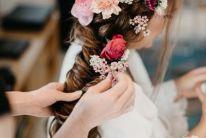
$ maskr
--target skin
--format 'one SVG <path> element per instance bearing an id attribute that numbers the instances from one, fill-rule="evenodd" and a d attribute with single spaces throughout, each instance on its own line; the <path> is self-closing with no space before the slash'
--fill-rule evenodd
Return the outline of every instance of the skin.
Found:
<path id="1" fill-rule="evenodd" d="M 200 85 L 205 82 L 206 82 L 206 67 L 201 67 L 194 70 L 193 70 L 179 78 L 178 77 L 175 81 L 175 83 L 178 91 L 175 101 L 179 100 L 183 98 L 195 98 L 199 97 L 200 101 L 202 102 L 203 106 L 202 108 L 203 112 L 202 118 L 198 126 L 190 132 L 189 136 L 198 136 L 198 138 L 206 138 L 206 95 L 203 94 L 200 89 Z M 137 50 L 145 48 L 151 48 L 154 40 L 163 30 L 167 19 L 156 14 L 155 14 L 150 21 L 147 28 L 151 30 L 151 34 L 147 37 L 144 37 L 141 41 L 133 43 L 129 43 L 129 48 L 132 49 L 137 49 Z"/>
<path id="2" fill-rule="evenodd" d="M 115 118 L 125 113 L 130 111 L 134 105 L 135 100 L 134 99 L 135 96 L 133 84 L 132 80 L 126 75 L 122 74 L 123 75 L 118 75 L 118 83 L 113 87 L 111 85 L 113 80 L 108 77 L 108 78 L 97 85 L 90 88 L 87 93 L 83 96 L 75 107 L 71 115 L 70 116 L 61 128 L 61 130 L 57 132 L 54 138 L 87 138 L 88 134 L 89 131 L 93 128 L 100 125 L 104 122 L 113 118 Z M 108 89 L 111 88 L 112 87 L 112 89 Z"/>
<path id="3" fill-rule="evenodd" d="M 202 83 L 206 81 L 206 67 L 203 67 L 193 70 L 179 78 L 178 77 L 175 81 L 177 87 L 178 93 L 176 100 L 178 100 L 182 98 L 196 98 L 197 96 L 195 89 Z M 138 50 L 146 48 L 151 48 L 154 41 L 157 37 L 163 30 L 164 29 L 167 18 L 159 15 L 155 13 L 148 25 L 148 29 L 152 32 L 151 33 L 149 36 L 145 37 L 139 41 L 137 42 L 130 42 L 128 47 L 130 48 L 128 49 L 136 49 Z"/>
<path id="4" fill-rule="evenodd" d="M 63 125 L 59 131 L 55 134 L 54 138 L 87 138 L 89 131 L 93 128 L 110 119 L 115 118 L 121 115 L 130 111 L 134 105 L 135 99 L 134 84 L 129 76 L 125 74 L 121 73 L 117 75 L 118 81 L 116 85 L 112 86 L 112 77 L 108 76 L 105 80 L 94 86 L 90 87 L 86 93 L 82 97 L 77 104 L 74 109 L 70 116 Z M 15 116 L 20 115 L 29 115 L 39 117 L 48 117 L 53 115 L 49 107 L 53 104 L 59 101 L 64 101 L 68 102 L 76 100 L 80 98 L 83 92 L 79 91 L 70 93 L 63 93 L 63 84 L 59 83 L 51 83 L 37 90 L 29 92 L 19 92 L 15 91 L 6 93 L 11 107 L 11 115 Z"/>
<path id="5" fill-rule="evenodd" d="M 82 92 L 80 91 L 74 93 L 68 94 L 62 92 L 64 87 L 63 84 L 59 83 L 51 83 L 47 85 L 37 90 L 36 90 L 29 92 L 20 92 L 16 91 L 10 92 L 6 92 L 7 97 L 9 101 L 11 109 L 11 114 L 12 116 L 27 115 L 39 117 L 47 117 L 52 116 L 52 112 L 49 110 L 49 106 L 59 101 L 64 101 L 68 102 L 73 101 L 79 98 L 82 94 Z"/>
<path id="6" fill-rule="evenodd" d="M 202 116 L 200 122 L 189 134 L 188 136 L 190 137 L 195 136 L 197 136 L 199 138 L 205 138 L 206 136 L 206 94 L 205 94 L 201 91 L 200 86 L 195 89 L 195 90 L 198 96 L 198 97 L 202 103 L 202 113 L 203 111 Z"/>
<path id="7" fill-rule="evenodd" d="M 142 37 L 144 36 L 141 34 L 140 34 L 143 39 L 141 39 L 141 41 L 134 42 L 130 42 L 128 45 L 128 48 L 131 49 L 136 49 L 138 50 L 146 48 L 151 48 L 153 44 L 153 42 L 161 32 L 162 32 L 165 25 L 165 21 L 166 21 L 164 17 L 160 16 L 159 15 L 155 13 L 151 20 L 150 21 L 147 28 L 151 31 L 150 35 L 146 37 Z"/>
<path id="8" fill-rule="evenodd" d="M 131 79 L 126 75 L 120 73 L 119 77 L 119 82 L 116 86 L 111 89 L 111 79 L 108 78 L 104 81 L 97 85 L 90 88 L 86 94 L 81 98 L 79 102 L 74 109 L 71 115 L 64 124 L 54 137 L 57 138 L 67 137 L 68 138 L 86 138 L 90 129 L 95 127 L 99 125 L 103 122 L 121 115 L 122 114 L 129 111 L 134 104 L 134 90 Z M 81 92 L 66 94 L 61 93 L 63 86 L 62 84 L 52 83 L 38 90 L 33 91 L 29 93 L 15 92 L 11 92 L 7 94 L 11 102 L 12 111 L 12 115 L 26 115 L 39 116 L 43 117 L 52 115 L 48 107 L 54 103 L 58 101 L 72 101 L 77 99 L 81 96 Z M 201 138 L 206 138 L 206 95 L 203 95 L 201 91 L 199 86 L 202 82 L 206 81 L 206 67 L 201 67 L 203 68 L 196 69 L 179 78 L 175 80 L 176 85 L 178 90 L 177 99 L 186 98 L 190 98 L 199 97 L 203 105 L 203 115 L 201 121 L 197 127 L 190 132 L 189 136 L 195 135 Z M 148 25 L 148 29 L 150 29 L 151 33 L 149 36 L 144 38 L 140 41 L 133 43 L 129 43 L 129 49 L 136 49 L 151 48 L 154 40 L 162 31 L 165 25 L 166 19 L 156 14 L 155 14 Z"/>

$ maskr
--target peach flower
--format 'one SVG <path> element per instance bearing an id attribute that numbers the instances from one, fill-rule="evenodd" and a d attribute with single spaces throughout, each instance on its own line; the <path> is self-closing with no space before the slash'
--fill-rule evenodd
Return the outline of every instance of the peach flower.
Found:
<path id="1" fill-rule="evenodd" d="M 119 13 L 121 10 L 121 8 L 117 5 L 119 4 L 119 0 L 93 0 L 91 7 L 91 8 L 93 12 L 98 14 L 101 13 L 102 13 L 103 17 L 103 19 L 107 19 L 111 17 L 113 15 L 111 14 L 119 15 Z"/>
<path id="2" fill-rule="evenodd" d="M 74 5 L 73 6 L 71 11 L 72 15 L 78 19 L 81 25 L 82 24 L 84 26 L 86 26 L 90 24 L 92 22 L 93 18 L 93 14 L 94 14 L 91 9 L 90 7 L 91 7 L 92 0 L 76 0 Z"/>

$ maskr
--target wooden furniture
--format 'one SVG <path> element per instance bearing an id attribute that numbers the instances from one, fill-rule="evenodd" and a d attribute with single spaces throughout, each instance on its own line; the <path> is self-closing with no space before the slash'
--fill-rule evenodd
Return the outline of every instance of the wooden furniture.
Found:
<path id="1" fill-rule="evenodd" d="M 59 37 L 58 28 L 59 30 L 58 23 L 59 17 L 57 12 L 54 12 L 50 20 L 43 30 L 39 32 L 15 32 L 5 31 L 0 28 L 0 37 L 12 38 L 19 39 L 25 39 L 30 41 L 30 46 L 20 58 L 16 60 L 12 60 L 6 59 L 0 60 L 0 66 L 9 66 L 15 74 L 15 75 L 17 79 L 17 83 L 15 87 L 15 90 L 26 90 L 39 87 L 39 85 L 43 85 L 45 83 L 52 81 L 52 80 L 54 76 L 57 72 L 58 59 L 59 55 Z M 29 85 L 33 85 L 30 88 Z"/>
<path id="2" fill-rule="evenodd" d="M 29 48 L 28 48 L 20 58 L 16 60 L 6 59 L 0 59 L 0 66 L 7 66 L 11 68 L 16 77 L 17 81 L 15 86 L 15 90 L 24 91 L 28 91 L 36 89 L 50 82 L 54 81 L 56 76 L 58 76 L 59 69 L 60 65 L 59 59 L 60 55 L 59 37 L 59 12 L 54 12 L 43 30 L 38 32 L 18 32 L 6 31 L 0 28 L 0 37 L 12 38 L 19 39 L 24 39 L 29 40 L 30 44 Z M 35 118 L 27 117 L 18 117 L 17 129 L 21 129 L 18 134 L 17 138 L 21 138 L 30 137 L 31 131 L 34 125 L 39 121 Z M 13 126 L 14 122 L 14 118 L 7 119 L 8 121 L 3 124 L 0 124 L 0 129 L 2 125 L 5 130 L 7 130 L 6 134 L 0 133 L 0 137 L 10 138 L 10 133 L 12 133 L 10 126 Z M 7 125 L 9 127 L 6 129 Z M 21 124 L 21 127 L 18 126 Z M 22 128 L 22 124 L 24 124 L 23 126 Z"/>

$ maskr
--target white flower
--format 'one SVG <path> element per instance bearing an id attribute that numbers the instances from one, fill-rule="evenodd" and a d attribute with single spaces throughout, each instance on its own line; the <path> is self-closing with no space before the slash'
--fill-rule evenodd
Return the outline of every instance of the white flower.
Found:
<path id="1" fill-rule="evenodd" d="M 161 7 L 166 10 L 168 6 L 168 1 L 166 0 L 160 0 L 159 5 Z"/>
<path id="2" fill-rule="evenodd" d="M 128 4 L 132 4 L 133 2 L 133 0 L 119 0 L 119 2 Z"/>
<path id="3" fill-rule="evenodd" d="M 145 37 L 149 36 L 151 32 L 149 31 L 151 30 L 147 30 L 143 31 L 143 36 Z"/>
<path id="4" fill-rule="evenodd" d="M 134 19 L 131 19 L 130 22 L 131 25 L 135 26 L 134 29 L 135 33 L 137 34 L 141 32 L 142 31 L 143 31 L 143 35 L 146 36 L 148 36 L 150 33 L 151 32 L 147 29 L 146 29 L 148 25 L 148 22 L 149 20 L 147 16 L 138 16 L 134 17 Z"/>
<path id="5" fill-rule="evenodd" d="M 165 14 L 165 12 L 168 6 L 168 1 L 166 0 L 159 0 L 158 6 L 157 6 L 155 10 L 160 16 L 164 16 Z"/>
<path id="6" fill-rule="evenodd" d="M 159 7 L 157 7 L 155 11 L 156 11 L 158 15 L 163 16 L 165 15 L 165 10 L 163 8 Z"/>
<path id="7" fill-rule="evenodd" d="M 124 52 L 124 54 L 121 59 L 121 61 L 125 61 L 128 60 L 128 59 L 130 52 L 128 49 Z"/>

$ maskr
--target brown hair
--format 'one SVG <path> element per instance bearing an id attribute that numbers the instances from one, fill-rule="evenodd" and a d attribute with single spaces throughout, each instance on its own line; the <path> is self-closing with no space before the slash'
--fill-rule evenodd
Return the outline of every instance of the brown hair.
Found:
<path id="1" fill-rule="evenodd" d="M 75 63 L 72 69 L 68 72 L 64 90 L 66 92 L 71 92 L 83 89 L 92 84 L 98 83 L 99 74 L 96 74 L 90 66 L 89 64 L 90 56 L 93 55 L 99 55 L 103 47 L 106 43 L 106 39 L 110 39 L 113 35 L 118 34 L 122 34 L 128 42 L 137 40 L 137 37 L 140 38 L 140 35 L 136 35 L 133 30 L 134 28 L 130 26 L 129 21 L 131 19 L 138 15 L 146 15 L 150 20 L 154 14 L 154 12 L 148 9 L 143 2 L 134 1 L 131 5 L 121 3 L 120 6 L 122 9 L 121 13 L 118 16 L 114 15 L 110 18 L 104 21 L 101 14 L 96 14 L 92 22 L 89 26 L 82 26 L 75 18 L 73 29 L 71 32 L 71 40 L 78 38 L 84 40 L 84 44 L 82 48 L 82 52 L 76 57 Z M 53 105 L 52 109 L 55 115 L 55 119 L 51 125 L 50 133 L 52 137 L 62 125 L 72 111 L 75 105 L 79 101 L 69 102 L 70 103 L 63 102 L 59 102 Z M 97 138 L 97 136 L 100 136 L 96 127 L 89 132 L 89 138 Z M 171 2 L 174 4 L 176 0 L 170 0 L 169 5 Z M 161 58 L 164 58 L 165 54 L 164 56 Z"/>

